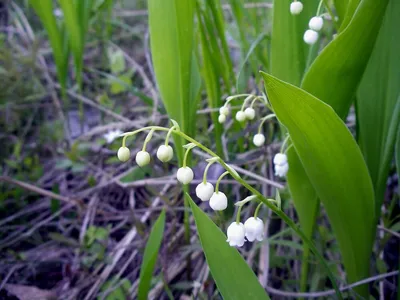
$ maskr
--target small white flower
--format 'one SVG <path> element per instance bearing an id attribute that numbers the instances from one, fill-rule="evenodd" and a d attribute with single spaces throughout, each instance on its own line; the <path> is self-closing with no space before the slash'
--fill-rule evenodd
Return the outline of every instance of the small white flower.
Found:
<path id="1" fill-rule="evenodd" d="M 225 106 L 221 106 L 223 107 L 220 107 L 219 112 L 221 115 L 225 115 L 225 116 L 229 115 L 229 107 Z"/>
<path id="2" fill-rule="evenodd" d="M 167 162 L 171 160 L 173 157 L 173 150 L 171 146 L 169 145 L 161 145 L 158 149 L 156 154 L 158 159 L 163 162 Z"/>
<path id="3" fill-rule="evenodd" d="M 293 15 L 297 15 L 301 13 L 303 9 L 303 4 L 299 1 L 295 1 L 290 4 L 290 13 Z"/>
<path id="4" fill-rule="evenodd" d="M 242 122 L 246 120 L 246 116 L 244 112 L 244 111 L 241 110 L 237 112 L 236 115 L 236 120 L 240 122 Z"/>
<path id="5" fill-rule="evenodd" d="M 177 174 L 177 178 L 182 184 L 186 184 L 190 183 L 193 179 L 194 178 L 194 174 L 191 168 L 187 167 L 182 167 L 178 169 Z"/>
<path id="6" fill-rule="evenodd" d="M 246 119 L 251 120 L 253 120 L 255 117 L 255 110 L 253 108 L 249 107 L 247 108 L 246 108 L 244 112 L 246 117 Z"/>
<path id="7" fill-rule="evenodd" d="M 218 118 L 218 122 L 222 124 L 223 123 L 225 123 L 226 119 L 226 115 L 224 114 L 220 114 Z"/>
<path id="8" fill-rule="evenodd" d="M 130 152 L 129 148 L 125 147 L 120 147 L 117 153 L 117 156 L 120 161 L 125 162 L 129 160 L 130 156 Z"/>
<path id="9" fill-rule="evenodd" d="M 316 17 L 318 16 L 311 18 L 309 22 L 309 28 L 315 31 L 320 31 L 322 29 L 323 25 L 323 18 L 321 17 Z"/>
<path id="10" fill-rule="evenodd" d="M 238 223 L 234 222 L 228 227 L 227 232 L 227 243 L 228 241 L 230 246 L 239 247 L 243 246 L 243 245 L 245 241 L 245 228 L 243 224 L 244 223 Z"/>
<path id="11" fill-rule="evenodd" d="M 279 165 L 281 166 L 285 164 L 287 164 L 288 160 L 287 162 L 287 155 L 282 153 L 277 153 L 274 157 L 273 162 L 275 165 Z"/>
<path id="12" fill-rule="evenodd" d="M 120 136 L 123 132 L 121 130 L 117 129 L 118 130 L 114 130 L 107 132 L 109 133 L 104 134 L 103 136 L 109 144 L 113 142 L 116 138 L 120 137 Z"/>
<path id="13" fill-rule="evenodd" d="M 275 174 L 276 176 L 285 177 L 289 169 L 289 165 L 287 162 L 286 164 L 280 165 L 275 165 Z"/>
<path id="14" fill-rule="evenodd" d="M 143 167 L 150 163 L 150 156 L 148 152 L 144 151 L 140 151 L 136 154 L 136 158 L 135 159 L 137 164 L 141 167 Z"/>
<path id="15" fill-rule="evenodd" d="M 260 133 L 256 134 L 253 138 L 253 142 L 255 146 L 260 147 L 263 145 L 264 145 L 265 141 L 265 136 L 263 134 Z"/>
<path id="16" fill-rule="evenodd" d="M 53 10 L 53 15 L 58 18 L 62 18 L 64 15 L 62 10 L 58 8 Z"/>
<path id="17" fill-rule="evenodd" d="M 225 194 L 221 192 L 214 192 L 211 197 L 210 200 L 210 206 L 213 210 L 218 211 L 225 210 L 227 207 L 227 198 Z"/>
<path id="18" fill-rule="evenodd" d="M 250 217 L 250 218 L 246 220 L 244 224 L 245 230 L 245 234 L 248 241 L 252 242 L 257 239 L 258 241 L 262 241 L 264 237 L 264 225 L 263 221 L 259 218 Z"/>
<path id="19" fill-rule="evenodd" d="M 202 183 L 198 184 L 195 190 L 197 197 L 199 198 L 203 201 L 209 201 L 214 192 L 214 188 L 212 184 L 208 182 L 205 183 L 201 182 Z"/>
<path id="20" fill-rule="evenodd" d="M 305 43 L 311 45 L 315 44 L 319 37 L 318 32 L 310 29 L 305 31 L 303 38 Z"/>

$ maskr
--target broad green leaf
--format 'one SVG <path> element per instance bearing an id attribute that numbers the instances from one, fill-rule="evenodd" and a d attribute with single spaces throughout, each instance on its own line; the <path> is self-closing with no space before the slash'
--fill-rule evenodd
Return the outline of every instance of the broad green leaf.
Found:
<path id="1" fill-rule="evenodd" d="M 398 33 L 398 28 L 400 28 L 400 2 L 391 0 L 387 8 L 385 18 L 368 65 L 358 90 L 357 99 L 358 140 L 370 173 L 375 190 L 376 208 L 377 217 L 379 217 L 382 203 L 384 197 L 390 165 L 392 161 L 395 142 L 400 120 L 400 55 L 400 41 Z"/>
<path id="2" fill-rule="evenodd" d="M 200 84 L 199 80 L 197 63 L 193 54 L 194 29 L 194 11 L 195 1 L 177 0 L 150 0 L 148 3 L 150 35 L 151 49 L 155 74 L 162 100 L 166 108 L 169 117 L 175 120 L 180 124 L 182 131 L 192 134 L 196 124 L 195 119 L 195 112 L 197 108 L 197 102 Z M 176 150 L 181 161 L 183 155 L 181 147 L 182 143 L 180 138 L 175 138 Z"/>
<path id="3" fill-rule="evenodd" d="M 299 156 L 306 173 L 323 204 L 338 241 L 347 275 L 348 281 L 353 282 L 369 276 L 369 264 L 374 234 L 374 222 L 375 218 L 373 189 L 366 165 L 362 156 L 360 149 L 346 126 L 331 107 L 304 91 L 267 74 L 262 73 L 270 102 L 280 122 L 287 128 L 296 151 Z M 366 295 L 368 291 L 366 286 L 355 289 L 360 293 Z"/>
<path id="4" fill-rule="evenodd" d="M 150 233 L 148 241 L 144 252 L 143 261 L 141 267 L 139 282 L 138 293 L 138 299 L 143 300 L 147 299 L 154 268 L 163 236 L 165 223 L 165 210 L 163 210 L 154 225 Z"/>
<path id="5" fill-rule="evenodd" d="M 350 22 L 358 6 L 362 0 L 344 0 L 347 2 L 346 9 L 343 19 L 340 29 L 340 31 L 343 31 L 347 26 Z"/>
<path id="6" fill-rule="evenodd" d="M 370 55 L 380 27 L 380 22 L 384 13 L 387 1 L 363 0 L 355 14 L 345 30 L 335 39 L 325 47 L 308 70 L 302 82 L 302 88 L 328 104 L 342 117 L 346 116 Z M 292 150 L 288 152 L 289 164 L 295 167 L 289 169 L 287 178 L 294 204 L 298 212 L 302 228 L 306 232 L 312 232 L 313 223 L 318 211 L 318 200 L 312 184 L 305 171 L 301 171 L 302 165 L 296 153 Z M 302 285 L 305 284 L 306 279 L 302 277 Z M 304 251 L 304 256 L 309 252 Z"/>
<path id="7" fill-rule="evenodd" d="M 301 14 L 294 16 L 290 13 L 290 5 L 293 0 L 275 0 L 273 4 L 273 23 L 271 41 L 271 74 L 294 85 L 299 85 L 305 68 L 309 47 L 303 40 L 303 34 L 307 28 L 309 19 L 316 13 L 318 2 L 315 0 L 309 1 L 304 5 L 304 9 Z"/>
<path id="8" fill-rule="evenodd" d="M 190 204 L 194 217 L 198 233 L 207 262 L 218 289 L 224 299 L 234 300 L 253 299 L 270 299 L 265 291 L 259 283 L 256 276 L 236 249 L 230 246 L 226 241 L 226 237 L 222 232 L 209 218 L 193 201 L 188 195 Z"/>
<path id="9" fill-rule="evenodd" d="M 362 0 L 351 21 L 345 30 L 338 34 L 339 35 L 324 48 L 311 66 L 304 78 L 301 87 L 316 97 L 332 106 L 339 116 L 344 117 L 347 113 L 350 106 L 358 84 L 363 74 L 373 48 L 387 4 L 389 0 Z"/>

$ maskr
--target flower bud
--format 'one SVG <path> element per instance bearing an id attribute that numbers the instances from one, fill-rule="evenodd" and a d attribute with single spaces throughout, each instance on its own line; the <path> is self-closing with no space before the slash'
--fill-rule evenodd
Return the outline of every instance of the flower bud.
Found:
<path id="1" fill-rule="evenodd" d="M 229 115 L 229 108 L 226 106 L 222 106 L 221 108 L 220 106 L 219 112 L 221 115 L 225 115 L 225 116 Z"/>
<path id="2" fill-rule="evenodd" d="M 226 115 L 224 114 L 220 114 L 218 118 L 218 122 L 221 123 L 221 124 L 226 122 Z"/>
<path id="3" fill-rule="evenodd" d="M 264 225 L 263 221 L 259 218 L 250 217 L 250 218 L 246 220 L 244 224 L 245 230 L 245 235 L 248 241 L 252 242 L 257 239 L 258 241 L 262 241 L 264 237 Z"/>
<path id="4" fill-rule="evenodd" d="M 265 136 L 263 134 L 259 133 L 260 134 L 256 134 L 253 138 L 253 142 L 255 146 L 260 147 L 263 145 L 264 145 L 265 141 Z"/>
<path id="5" fill-rule="evenodd" d="M 129 160 L 130 156 L 130 152 L 129 148 L 125 147 L 120 147 L 117 153 L 117 156 L 120 161 L 125 162 Z"/>
<path id="6" fill-rule="evenodd" d="M 287 155 L 283 153 L 277 153 L 274 157 L 273 162 L 276 165 L 278 165 L 283 166 L 281 165 L 287 164 L 288 160 L 287 162 Z"/>
<path id="7" fill-rule="evenodd" d="M 137 164 L 141 167 L 143 167 L 150 163 L 150 156 L 148 152 L 144 151 L 140 151 L 136 154 L 136 158 L 135 159 Z"/>
<path id="8" fill-rule="evenodd" d="M 297 15 L 301 13 L 303 9 L 303 4 L 299 1 L 295 1 L 291 3 L 290 8 L 290 13 L 293 15 Z"/>
<path id="9" fill-rule="evenodd" d="M 316 17 L 318 16 L 311 18 L 309 22 L 309 28 L 315 31 L 320 31 L 322 29 L 323 25 L 323 18 L 321 17 Z"/>
<path id="10" fill-rule="evenodd" d="M 197 197 L 199 198 L 203 201 L 209 201 L 214 192 L 214 188 L 212 184 L 208 182 L 205 183 L 201 182 L 202 183 L 198 184 L 195 190 Z"/>
<path id="11" fill-rule="evenodd" d="M 214 192 L 211 197 L 210 200 L 210 206 L 213 210 L 218 211 L 225 210 L 227 207 L 227 198 L 225 194 L 221 192 Z"/>
<path id="12" fill-rule="evenodd" d="M 228 227 L 227 232 L 227 242 L 229 242 L 229 245 L 232 246 L 240 247 L 244 245 L 245 239 L 245 228 L 243 224 L 234 222 Z"/>
<path id="13" fill-rule="evenodd" d="M 237 112 L 236 115 L 236 120 L 240 122 L 244 122 L 246 120 L 246 116 L 244 112 L 241 110 Z"/>
<path id="14" fill-rule="evenodd" d="M 249 107 L 247 108 L 246 108 L 244 112 L 245 114 L 246 119 L 251 120 L 253 120 L 255 117 L 255 110 L 253 108 Z"/>
<path id="15" fill-rule="evenodd" d="M 303 38 L 305 43 L 311 45 L 315 44 L 319 37 L 318 32 L 310 29 L 305 31 Z"/>
<path id="16" fill-rule="evenodd" d="M 178 169 L 177 173 L 177 177 L 178 181 L 182 183 L 182 184 L 186 184 L 190 183 L 193 179 L 194 178 L 194 174 L 191 168 L 187 167 L 182 167 Z"/>
<path id="17" fill-rule="evenodd" d="M 173 157 L 173 148 L 169 145 L 161 145 L 158 149 L 156 154 L 158 159 L 163 162 L 167 162 L 170 161 Z"/>

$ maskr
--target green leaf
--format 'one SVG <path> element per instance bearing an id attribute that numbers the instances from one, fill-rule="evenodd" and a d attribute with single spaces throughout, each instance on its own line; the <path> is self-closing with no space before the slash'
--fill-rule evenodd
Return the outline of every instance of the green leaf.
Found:
<path id="1" fill-rule="evenodd" d="M 144 252 L 143 261 L 141 267 L 138 291 L 138 299 L 143 300 L 147 299 L 147 294 L 148 294 L 152 277 L 154 268 L 163 236 L 165 223 L 165 210 L 163 210 L 154 225 L 152 229 Z"/>
<path id="2" fill-rule="evenodd" d="M 105 282 L 101 289 L 102 292 L 110 291 L 105 298 L 99 296 L 97 299 L 114 300 L 126 300 L 129 295 L 129 291 L 132 285 L 130 281 L 128 279 L 124 278 L 120 280 L 119 281 L 118 277 L 113 277 L 113 278 Z"/>
<path id="3" fill-rule="evenodd" d="M 395 153 L 396 166 L 397 170 L 398 178 L 400 178 L 400 125 L 397 132 L 397 140 L 395 148 L 396 149 Z M 398 193 L 400 196 L 400 187 L 398 187 Z"/>
<path id="4" fill-rule="evenodd" d="M 377 217 L 379 217 L 386 187 L 390 165 L 392 161 L 397 132 L 400 121 L 400 55 L 400 41 L 397 37 L 398 28 L 400 28 L 400 18 L 398 18 L 400 11 L 400 1 L 390 1 L 386 13 L 375 47 L 364 75 L 359 87 L 357 97 L 357 106 L 358 140 L 370 173 L 375 190 L 376 208 Z"/>
<path id="5" fill-rule="evenodd" d="M 324 48 L 311 66 L 304 78 L 301 87 L 312 94 L 316 97 L 332 106 L 339 116 L 344 117 L 347 113 L 350 106 L 357 87 L 367 64 L 380 28 L 381 23 L 387 4 L 389 0 L 362 0 L 359 6 L 347 28 L 342 32 Z"/>
<path id="6" fill-rule="evenodd" d="M 269 99 L 279 120 L 288 130 L 295 149 L 310 180 L 324 206 L 338 241 L 349 282 L 353 282 L 369 276 L 369 262 L 373 244 L 375 218 L 373 189 L 366 165 L 358 146 L 348 129 L 331 107 L 304 91 L 267 74 L 262 72 Z M 362 286 L 355 290 L 365 295 L 368 293 L 367 286 Z"/>
<path id="7" fill-rule="evenodd" d="M 209 267 L 218 289 L 224 299 L 234 300 L 235 299 L 241 300 L 246 299 L 270 299 L 265 291 L 259 283 L 257 278 L 245 261 L 235 248 L 229 246 L 226 241 L 226 237 L 222 232 L 209 218 L 193 201 L 188 195 L 190 205 L 194 216 L 196 225 L 203 250 Z"/>
<path id="8" fill-rule="evenodd" d="M 195 1 L 177 0 L 148 0 L 149 22 L 150 38 L 152 55 L 155 74 L 162 100 L 166 108 L 169 117 L 174 119 L 180 124 L 182 131 L 192 135 L 196 124 L 196 118 L 197 102 L 199 94 L 200 83 L 197 62 L 193 54 L 194 44 L 194 11 Z M 178 137 L 174 137 L 176 149 L 179 159 L 183 160 L 183 152 L 181 148 L 182 140 Z"/>

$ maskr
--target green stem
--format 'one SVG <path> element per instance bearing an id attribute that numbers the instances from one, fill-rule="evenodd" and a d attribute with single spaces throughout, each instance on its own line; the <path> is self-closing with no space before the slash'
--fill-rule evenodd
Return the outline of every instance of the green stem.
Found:
<path id="1" fill-rule="evenodd" d="M 207 180 L 207 173 L 210 167 L 214 162 L 214 161 L 210 162 L 209 162 L 204 171 L 203 178 L 203 183 L 206 184 Z"/>
<path id="2" fill-rule="evenodd" d="M 199 148 L 211 156 L 219 158 L 219 162 L 221 166 L 225 168 L 230 175 L 239 183 L 254 195 L 258 197 L 262 203 L 263 203 L 269 208 L 277 215 L 301 238 L 303 242 L 309 246 L 311 250 L 316 256 L 323 266 L 331 282 L 332 286 L 335 290 L 338 299 L 343 299 L 343 298 L 337 285 L 337 283 L 330 269 L 325 260 L 318 250 L 314 244 L 306 235 L 297 225 L 293 220 L 289 218 L 286 214 L 273 204 L 264 196 L 257 190 L 251 186 L 245 181 L 237 174 L 222 160 L 221 160 L 217 154 L 181 131 L 174 131 L 173 133 L 181 137 L 194 144 Z M 138 132 L 145 130 L 155 128 L 153 129 L 163 131 L 167 131 L 170 129 L 165 127 L 155 126 L 151 126 L 146 129 L 144 128 L 137 130 Z M 134 134 L 133 132 L 126 134 L 130 136 Z"/>
<path id="3" fill-rule="evenodd" d="M 270 114 L 266 116 L 267 117 L 262 118 L 258 128 L 258 133 L 261 133 L 263 124 L 268 120 L 273 118 L 277 116 L 274 114 Z"/>
<path id="4" fill-rule="evenodd" d="M 253 95 L 249 95 L 251 96 L 246 97 L 242 105 L 241 109 L 242 111 L 244 110 L 247 103 L 249 101 L 255 96 Z"/>
<path id="5" fill-rule="evenodd" d="M 320 0 L 317 10 L 316 16 L 319 16 L 321 13 L 322 5 L 324 1 L 325 0 Z"/>
<path id="6" fill-rule="evenodd" d="M 328 4 L 327 0 L 321 0 L 323 1 L 328 12 L 331 18 L 337 32 L 339 32 L 339 26 L 336 20 L 335 21 L 335 16 L 332 11 L 330 7 L 329 6 L 329 2 Z"/>
<path id="7" fill-rule="evenodd" d="M 150 141 L 155 130 L 156 129 L 151 129 L 147 136 L 146 136 L 142 149 L 142 151 L 146 151 L 146 147 L 148 142 Z"/>
<path id="8" fill-rule="evenodd" d="M 238 209 L 236 217 L 236 223 L 239 224 L 240 222 L 240 217 L 241 213 L 242 205 L 238 207 Z"/>
<path id="9" fill-rule="evenodd" d="M 176 127 L 174 126 L 172 126 L 169 130 L 166 136 L 165 142 L 165 146 L 168 146 L 169 142 L 170 134 L 171 136 L 173 129 L 174 131 Z"/>
<path id="10" fill-rule="evenodd" d="M 287 136 L 283 142 L 280 149 L 280 153 L 284 153 L 284 151 L 283 151 L 286 145 L 290 138 L 290 137 L 288 134 Z"/>
<path id="11" fill-rule="evenodd" d="M 217 193 L 219 192 L 219 188 L 220 182 L 224 176 L 228 175 L 229 174 L 231 173 L 228 171 L 227 171 L 223 173 L 218 179 L 216 183 L 215 192 Z"/>
<path id="12" fill-rule="evenodd" d="M 260 202 L 256 208 L 254 215 L 254 218 L 257 218 L 258 214 L 260 209 L 263 204 L 263 202 Z"/>
<path id="13" fill-rule="evenodd" d="M 190 150 L 194 147 L 190 147 L 186 149 L 184 156 L 183 163 L 183 164 L 184 169 L 187 165 L 187 161 Z"/>

